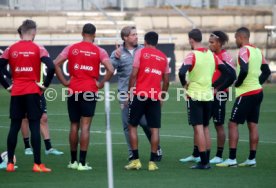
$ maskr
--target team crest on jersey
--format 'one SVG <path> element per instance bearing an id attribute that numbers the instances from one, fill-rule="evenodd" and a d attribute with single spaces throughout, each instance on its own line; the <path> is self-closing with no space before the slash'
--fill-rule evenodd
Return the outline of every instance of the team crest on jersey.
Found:
<path id="1" fill-rule="evenodd" d="M 146 59 L 149 59 L 151 55 L 148 53 L 144 53 L 143 57 Z"/>
<path id="2" fill-rule="evenodd" d="M 79 64 L 75 64 L 74 67 L 75 70 L 78 70 L 79 68 Z"/>
<path id="3" fill-rule="evenodd" d="M 79 54 L 79 50 L 77 49 L 73 49 L 72 52 L 73 55 L 78 55 Z"/>
<path id="4" fill-rule="evenodd" d="M 18 53 L 19 52 L 16 51 L 12 52 L 12 56 L 13 58 L 17 58 L 18 57 Z"/>

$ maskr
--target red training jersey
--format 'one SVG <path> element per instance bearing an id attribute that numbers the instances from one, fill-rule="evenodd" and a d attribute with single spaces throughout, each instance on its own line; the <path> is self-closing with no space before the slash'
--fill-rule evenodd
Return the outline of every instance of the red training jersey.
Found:
<path id="1" fill-rule="evenodd" d="M 41 62 L 41 57 L 48 57 L 49 55 L 47 51 L 44 47 L 37 44 L 32 41 L 20 40 L 7 48 L 3 53 L 2 58 L 7 59 L 11 68 L 13 85 L 11 92 L 11 96 L 16 96 L 28 94 L 41 94 L 40 88 L 37 86 L 36 82 L 40 82 Z"/>
<path id="2" fill-rule="evenodd" d="M 221 61 L 229 66 L 234 70 L 237 69 L 234 67 L 236 67 L 235 63 L 231 55 L 224 49 L 222 50 L 217 54 L 215 54 Z M 218 65 L 216 68 L 212 79 L 212 83 L 213 83 L 221 76 L 221 72 L 218 68 Z M 228 93 L 228 88 L 224 91 L 227 91 Z"/>
<path id="3" fill-rule="evenodd" d="M 69 87 L 73 93 L 90 91 L 91 92 L 97 92 L 98 90 L 96 83 L 99 77 L 100 63 L 106 60 L 109 60 L 109 57 L 106 51 L 90 42 L 84 41 L 68 46 L 59 54 L 66 59 L 68 59 L 68 70 L 71 78 L 70 82 Z"/>
<path id="4" fill-rule="evenodd" d="M 161 94 L 160 96 L 161 88 L 161 83 L 163 76 L 163 74 L 167 74 L 170 73 L 169 66 L 166 55 L 164 53 L 157 49 L 153 48 L 146 48 L 146 47 L 137 51 L 135 55 L 134 60 L 133 67 L 137 68 L 139 69 L 137 77 L 136 85 L 136 89 L 134 92 L 135 95 L 144 96 L 151 99 L 160 100 Z"/>

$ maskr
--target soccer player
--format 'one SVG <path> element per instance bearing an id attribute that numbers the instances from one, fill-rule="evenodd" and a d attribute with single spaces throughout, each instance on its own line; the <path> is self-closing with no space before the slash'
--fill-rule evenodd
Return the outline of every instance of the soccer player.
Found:
<path id="1" fill-rule="evenodd" d="M 213 99 L 212 80 L 213 75 L 217 66 L 225 77 L 229 74 L 228 73 L 226 66 L 209 50 L 202 45 L 202 35 L 200 29 L 192 29 L 188 34 L 189 38 L 189 42 L 193 51 L 187 55 L 182 66 L 179 71 L 179 76 L 182 86 L 186 88 L 188 97 L 187 102 L 187 108 L 188 114 L 189 124 L 193 126 L 194 132 L 194 142 L 198 149 L 200 158 L 200 162 L 190 168 L 194 169 L 210 169 L 209 160 L 209 156 L 211 143 L 208 125 L 209 125 L 209 120 L 211 116 L 212 104 Z M 186 72 L 189 72 L 189 84 L 186 80 Z"/>
<path id="2" fill-rule="evenodd" d="M 227 66 L 230 76 L 225 81 L 224 77 L 220 77 L 221 73 L 217 65 L 214 73 L 212 81 L 213 83 L 213 87 L 215 87 L 214 100 L 212 103 L 212 115 L 215 126 L 217 133 L 217 146 L 218 144 L 216 156 L 210 160 L 210 164 L 219 163 L 223 161 L 222 157 L 225 140 L 225 134 L 223 124 L 224 124 L 226 103 L 228 96 L 228 89 L 224 88 L 229 86 L 233 83 L 236 78 L 235 71 L 235 66 L 233 62 L 233 59 L 229 53 L 224 49 L 223 50 L 223 45 L 228 42 L 228 38 L 227 34 L 221 31 L 215 31 L 210 34 L 209 40 L 209 47 L 212 52 Z M 199 162 L 200 160 L 198 148 L 195 144 L 194 146 L 194 150 L 192 155 L 186 158 L 180 159 L 180 162 L 191 162 L 189 161 Z M 216 92 L 219 91 L 219 93 Z"/>
<path id="3" fill-rule="evenodd" d="M 40 104 L 42 112 L 42 116 L 40 122 L 41 129 L 41 133 L 44 139 L 45 147 L 46 148 L 45 153 L 47 156 L 48 154 L 55 155 L 61 155 L 64 153 L 63 152 L 56 150 L 58 149 L 52 148 L 52 146 L 50 138 L 47 113 L 47 108 L 46 101 L 44 95 L 44 93 L 42 93 L 40 101 Z M 21 130 L 25 147 L 25 152 L 24 150 L 25 155 L 33 155 L 33 152 L 31 146 L 30 148 L 29 133 L 29 123 L 27 118 L 22 119 Z M 41 75 L 40 82 L 42 85 L 43 77 L 43 65 L 45 64 L 41 64 Z M 5 69 L 4 70 L 3 74 L 7 76 L 7 78 L 11 79 L 11 76 L 9 72 Z M 17 30 L 20 37 L 22 40 L 21 26 L 19 26 L 19 27 Z"/>
<path id="4" fill-rule="evenodd" d="M 217 134 L 217 149 L 216 156 L 210 160 L 210 164 L 215 164 L 223 162 L 223 158 L 222 158 L 224 147 L 226 136 L 225 137 L 224 124 L 225 116 L 226 104 L 229 94 L 228 88 L 224 89 L 225 86 L 232 85 L 236 78 L 235 68 L 236 66 L 232 57 L 223 47 L 228 41 L 228 35 L 221 31 L 213 31 L 209 38 L 209 49 L 226 65 L 228 69 L 232 76 L 227 80 L 230 83 L 224 83 L 224 87 L 221 83 L 215 89 L 217 92 L 213 94 L 215 95 L 212 107 L 212 114 L 213 120 Z M 221 72 L 216 68 L 213 78 L 213 84 L 220 78 Z"/>
<path id="5" fill-rule="evenodd" d="M 97 98 L 98 89 L 103 88 L 105 82 L 109 80 L 112 76 L 114 71 L 109 59 L 107 52 L 103 49 L 93 44 L 95 38 L 96 28 L 92 23 L 88 23 L 83 26 L 82 33 L 83 40 L 82 41 L 66 47 L 54 61 L 55 63 L 56 73 L 58 78 L 63 85 L 69 88 L 69 96 L 67 100 L 67 105 L 71 127 L 69 135 L 70 148 L 71 152 L 71 160 L 68 165 L 68 168 L 80 170 L 90 170 L 93 168 L 87 165 L 86 160 L 86 156 L 89 144 L 90 132 L 90 127 L 95 110 Z M 61 66 L 68 58 L 68 68 L 70 76 L 70 80 L 66 80 L 62 72 Z M 102 80 L 98 83 L 100 64 L 103 64 L 106 69 L 106 74 Z M 80 142 L 79 165 L 77 161 L 77 151 L 79 142 Z M 78 134 L 80 128 L 80 139 Z"/>
<path id="6" fill-rule="evenodd" d="M 134 90 L 134 96 L 130 98 L 129 117 L 129 134 L 133 157 L 129 164 L 124 167 L 128 170 L 135 169 L 140 169 L 142 165 L 139 159 L 138 145 L 137 126 L 143 114 L 145 114 L 146 120 L 151 130 L 151 151 L 150 160 L 148 166 L 149 171 L 159 170 L 155 162 L 157 157 L 157 153 L 159 141 L 159 130 L 161 127 L 161 100 L 164 98 L 169 86 L 169 67 L 166 56 L 156 48 L 158 41 L 158 35 L 155 31 L 146 33 L 144 38 L 145 42 L 144 43 L 145 47 L 136 52 L 134 59 L 133 67 L 129 82 L 129 92 Z M 163 80 L 162 89 L 161 87 L 161 83 Z M 134 88 L 136 82 L 136 89 Z"/>
<path id="7" fill-rule="evenodd" d="M 110 59 L 113 66 L 117 71 L 118 79 L 118 91 L 120 95 L 119 101 L 121 110 L 121 117 L 125 138 L 128 146 L 129 156 L 129 161 L 133 160 L 133 156 L 131 148 L 129 139 L 128 120 L 128 113 L 129 109 L 127 96 L 129 80 L 132 69 L 134 54 L 140 49 L 144 46 L 138 44 L 138 38 L 137 34 L 136 27 L 132 26 L 125 26 L 121 31 L 121 37 L 124 42 L 122 46 L 117 48 L 111 55 Z M 146 121 L 145 116 L 142 116 L 139 123 L 146 135 L 149 141 L 151 140 L 151 133 Z M 158 156 L 157 160 L 160 161 L 162 158 L 162 151 L 159 145 L 158 152 Z"/>
<path id="8" fill-rule="evenodd" d="M 228 127 L 229 135 L 229 158 L 223 162 L 216 165 L 222 167 L 230 167 L 237 166 L 236 154 L 239 135 L 238 130 L 238 125 L 243 124 L 246 120 L 248 126 L 249 132 L 249 136 L 250 150 L 248 159 L 244 162 L 238 165 L 240 166 L 249 166 L 256 167 L 256 153 L 258 142 L 259 137 L 258 132 L 258 123 L 261 103 L 263 98 L 263 92 L 262 85 L 267 79 L 271 73 L 268 65 L 265 59 L 260 50 L 255 46 L 249 43 L 250 33 L 249 29 L 245 27 L 242 27 L 237 30 L 235 34 L 236 44 L 239 49 L 237 70 L 238 78 L 235 84 L 236 96 L 236 100 L 233 107 Z"/>
<path id="9" fill-rule="evenodd" d="M 44 47 L 40 46 L 33 42 L 36 34 L 36 23 L 31 20 L 25 20 L 22 25 L 22 40 L 15 43 L 6 49 L 0 59 L 0 77 L 3 78 L 2 69 L 5 69 L 8 62 L 11 68 L 13 84 L 12 88 L 5 80 L 3 84 L 4 88 L 11 90 L 10 114 L 11 124 L 7 140 L 8 156 L 7 172 L 11 172 L 15 171 L 13 160 L 13 158 L 17 142 L 17 138 L 21 125 L 22 119 L 27 115 L 31 132 L 31 141 L 34 152 L 34 161 L 33 172 L 51 172 L 51 169 L 45 167 L 45 165 L 41 163 L 40 151 L 41 147 L 40 128 L 39 124 L 41 116 L 40 101 L 40 95 L 42 90 L 48 87 L 54 75 L 54 66 L 52 61 L 49 57 L 48 53 Z M 45 63 L 47 67 L 47 75 L 43 83 L 44 84 L 39 84 L 40 80 L 41 62 Z"/>

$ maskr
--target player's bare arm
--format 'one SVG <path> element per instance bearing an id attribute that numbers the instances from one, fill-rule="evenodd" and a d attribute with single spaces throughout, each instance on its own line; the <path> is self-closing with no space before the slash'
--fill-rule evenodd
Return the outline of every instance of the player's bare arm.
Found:
<path id="1" fill-rule="evenodd" d="M 54 60 L 54 62 L 56 75 L 60 82 L 65 86 L 69 86 L 70 80 L 66 80 L 66 79 L 63 74 L 62 71 L 61 66 L 66 60 L 65 58 L 60 55 Z"/>
<path id="2" fill-rule="evenodd" d="M 97 86 L 100 90 L 101 89 L 105 86 L 104 85 L 105 82 L 110 80 L 114 72 L 114 69 L 111 63 L 110 64 L 110 60 L 106 60 L 101 63 L 104 65 L 104 66 L 106 70 L 106 73 L 103 79 L 104 80 L 101 80 L 98 84 L 97 82 Z"/>

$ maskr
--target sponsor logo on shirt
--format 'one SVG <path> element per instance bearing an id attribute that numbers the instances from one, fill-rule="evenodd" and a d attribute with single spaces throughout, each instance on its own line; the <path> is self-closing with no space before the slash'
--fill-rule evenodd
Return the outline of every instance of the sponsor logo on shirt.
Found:
<path id="1" fill-rule="evenodd" d="M 144 53 L 143 55 L 144 59 L 150 59 L 152 57 L 156 59 L 157 61 L 166 60 L 164 58 L 154 54 Z"/>
<path id="2" fill-rule="evenodd" d="M 78 55 L 79 54 L 79 50 L 77 49 L 73 49 L 72 52 L 73 55 Z"/>
<path id="3" fill-rule="evenodd" d="M 157 55 L 153 55 L 151 56 L 156 57 L 154 58 L 158 61 L 164 60 L 162 61 L 166 60 L 164 58 Z"/>
<path id="4" fill-rule="evenodd" d="M 79 68 L 79 64 L 75 64 L 74 67 L 75 70 L 78 70 Z"/>
<path id="5" fill-rule="evenodd" d="M 90 51 L 88 51 L 80 50 L 80 53 L 84 54 L 86 56 L 96 55 L 97 53 Z"/>
<path id="6" fill-rule="evenodd" d="M 18 53 L 19 52 L 16 51 L 12 52 L 12 56 L 13 58 L 17 58 L 18 57 Z"/>
<path id="7" fill-rule="evenodd" d="M 91 66 L 81 65 L 80 70 L 84 70 L 91 71 L 93 70 L 93 67 Z"/>
<path id="8" fill-rule="evenodd" d="M 145 68 L 145 73 L 150 73 L 160 75 L 163 73 L 159 70 L 155 69 L 151 69 L 148 67 Z"/>
<path id="9" fill-rule="evenodd" d="M 80 70 L 93 71 L 93 67 L 91 66 L 83 65 L 75 64 L 74 67 L 75 70 Z"/>
<path id="10" fill-rule="evenodd" d="M 145 73 L 150 73 L 151 69 L 148 67 L 145 68 Z"/>
<path id="11" fill-rule="evenodd" d="M 32 72 L 33 71 L 33 67 L 16 67 L 15 70 L 15 72 Z"/>
<path id="12" fill-rule="evenodd" d="M 35 52 L 28 51 L 22 52 L 13 51 L 12 53 L 12 57 L 15 58 L 19 57 L 18 56 L 18 55 L 22 55 L 24 57 L 29 57 L 31 55 L 35 55 Z"/>
<path id="13" fill-rule="evenodd" d="M 163 74 L 161 72 L 161 71 L 156 69 L 152 69 L 151 72 L 151 73 L 159 75 Z"/>
<path id="14" fill-rule="evenodd" d="M 144 53 L 143 57 L 146 59 L 149 59 L 151 55 L 148 53 Z"/>

